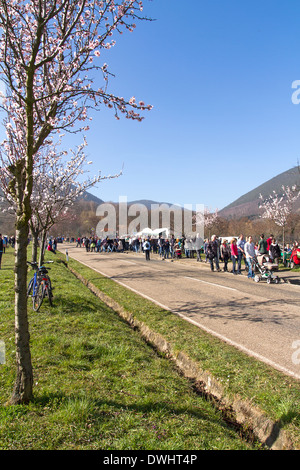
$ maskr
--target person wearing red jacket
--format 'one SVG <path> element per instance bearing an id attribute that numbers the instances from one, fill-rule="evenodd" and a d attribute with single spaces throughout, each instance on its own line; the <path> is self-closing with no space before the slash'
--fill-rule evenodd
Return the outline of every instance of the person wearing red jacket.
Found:
<path id="1" fill-rule="evenodd" d="M 236 242 L 237 242 L 236 238 L 233 238 L 231 241 L 231 257 L 233 265 L 233 274 L 237 274 L 236 265 L 238 258 L 238 248 Z"/>
<path id="2" fill-rule="evenodd" d="M 300 265 L 300 249 L 297 242 L 295 242 L 293 246 L 292 252 L 290 258 L 290 262 L 291 262 L 295 265 Z"/>
<path id="3" fill-rule="evenodd" d="M 274 237 L 272 234 L 271 234 L 269 238 L 267 240 L 267 250 L 269 253 L 270 247 L 270 246 Z"/>

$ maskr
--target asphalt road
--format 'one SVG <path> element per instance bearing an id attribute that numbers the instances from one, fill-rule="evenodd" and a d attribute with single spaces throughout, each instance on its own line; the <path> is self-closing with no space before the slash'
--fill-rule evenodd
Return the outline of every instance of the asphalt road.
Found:
<path id="1" fill-rule="evenodd" d="M 156 255 L 152 255 L 149 262 L 142 253 L 102 253 L 88 252 L 83 248 L 76 248 L 75 244 L 64 244 L 59 246 L 60 251 L 79 261 L 128 288 L 153 301 L 248 354 L 299 380 L 300 376 L 300 278 L 298 274 L 278 273 L 282 281 L 278 284 L 268 284 L 264 281 L 257 283 L 247 278 L 246 274 L 238 275 L 221 272 L 211 272 L 209 267 L 205 262 L 200 263 L 193 259 L 163 261 Z"/>

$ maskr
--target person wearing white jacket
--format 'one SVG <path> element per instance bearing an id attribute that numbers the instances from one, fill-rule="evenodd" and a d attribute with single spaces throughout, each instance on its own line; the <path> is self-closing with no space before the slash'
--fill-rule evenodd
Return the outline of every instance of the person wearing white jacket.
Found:
<path id="1" fill-rule="evenodd" d="M 244 251 L 246 256 L 246 260 L 248 267 L 248 278 L 250 278 L 254 279 L 254 271 L 252 267 L 252 261 L 256 254 L 255 253 L 255 248 L 254 244 L 252 240 L 252 236 L 249 236 L 247 241 L 244 246 Z"/>
<path id="2" fill-rule="evenodd" d="M 148 239 L 146 239 L 143 244 L 143 249 L 145 253 L 146 260 L 150 260 L 150 251 L 151 247 L 150 242 Z"/>

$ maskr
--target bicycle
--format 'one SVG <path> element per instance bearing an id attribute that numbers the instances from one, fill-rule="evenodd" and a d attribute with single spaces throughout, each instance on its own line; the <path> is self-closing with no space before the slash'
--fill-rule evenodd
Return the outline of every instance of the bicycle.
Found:
<path id="1" fill-rule="evenodd" d="M 54 305 L 53 304 L 53 298 L 51 281 L 48 272 L 47 267 L 43 266 L 38 267 L 37 263 L 33 263 L 28 261 L 27 262 L 35 271 L 34 275 L 29 282 L 27 290 L 27 298 L 31 295 L 33 304 L 33 310 L 38 311 L 42 304 L 44 298 L 47 296 L 50 306 Z M 51 263 L 54 261 L 49 261 L 46 263 Z"/>

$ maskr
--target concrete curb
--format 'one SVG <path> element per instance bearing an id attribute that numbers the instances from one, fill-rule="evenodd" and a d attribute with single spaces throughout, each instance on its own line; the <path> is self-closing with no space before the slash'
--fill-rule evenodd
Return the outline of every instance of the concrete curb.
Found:
<path id="1" fill-rule="evenodd" d="M 127 311 L 117 302 L 105 294 L 93 284 L 64 262 L 73 275 L 78 279 L 95 295 L 129 324 L 133 328 L 137 329 L 143 338 L 171 360 L 174 362 L 184 376 L 193 381 L 197 389 L 206 395 L 215 405 L 220 410 L 233 422 L 239 425 L 249 433 L 251 433 L 264 445 L 268 448 L 274 450 L 299 450 L 300 447 L 295 446 L 290 436 L 283 430 L 282 430 L 277 422 L 273 421 L 260 410 L 248 402 L 237 396 L 231 398 L 227 396 L 223 387 L 209 372 L 202 370 L 198 363 L 192 360 L 183 352 L 175 351 L 172 346 L 163 336 L 152 330 L 144 323 L 135 318 L 133 314 Z"/>

